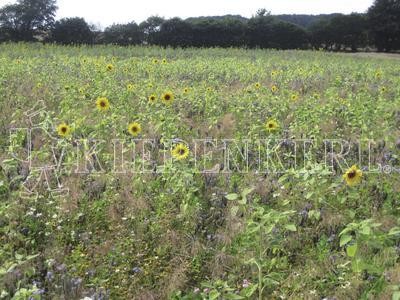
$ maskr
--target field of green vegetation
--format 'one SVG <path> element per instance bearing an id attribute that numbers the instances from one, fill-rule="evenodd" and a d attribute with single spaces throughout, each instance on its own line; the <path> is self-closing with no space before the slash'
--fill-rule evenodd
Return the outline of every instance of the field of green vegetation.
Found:
<path id="1" fill-rule="evenodd" d="M 400 65 L 397 57 L 359 56 L 312 51 L 242 50 L 236 49 L 165 49 L 153 47 L 66 47 L 36 44 L 2 44 L 0 50 L 0 299 L 360 299 L 400 299 Z"/>

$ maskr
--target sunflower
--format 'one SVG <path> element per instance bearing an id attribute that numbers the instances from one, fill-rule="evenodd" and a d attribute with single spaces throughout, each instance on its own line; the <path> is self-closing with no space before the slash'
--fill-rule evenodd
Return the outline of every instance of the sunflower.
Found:
<path id="1" fill-rule="evenodd" d="M 153 61 L 153 64 L 158 64 L 159 60 L 158 62 L 158 59 L 153 59 L 152 63 Z"/>
<path id="2" fill-rule="evenodd" d="M 128 91 L 132 91 L 134 89 L 134 85 L 132 84 L 127 84 L 127 89 Z"/>
<path id="3" fill-rule="evenodd" d="M 354 165 L 350 168 L 349 168 L 343 176 L 343 178 L 346 182 L 348 186 L 354 186 L 358 185 L 361 181 L 363 174 L 363 172 L 355 165 Z"/>
<path id="4" fill-rule="evenodd" d="M 142 131 L 141 126 L 138 122 L 133 122 L 128 125 L 128 131 L 131 135 L 135 137 L 139 135 L 141 132 Z"/>
<path id="5" fill-rule="evenodd" d="M 106 67 L 106 68 L 108 71 L 112 71 L 114 68 L 115 67 L 111 64 L 108 64 Z"/>
<path id="6" fill-rule="evenodd" d="M 387 90 L 385 86 L 382 86 L 384 87 L 380 87 L 382 88 L 380 89 L 382 93 L 385 93 Z"/>
<path id="7" fill-rule="evenodd" d="M 167 62 L 168 61 L 164 58 L 163 60 L 162 58 L 162 64 L 166 64 Z"/>
<path id="8" fill-rule="evenodd" d="M 57 128 L 57 132 L 59 136 L 64 137 L 68 136 L 71 132 L 71 130 L 70 125 L 69 127 L 66 123 L 63 123 L 59 124 Z"/>
<path id="9" fill-rule="evenodd" d="M 274 70 L 274 71 L 271 72 L 271 76 L 274 77 L 278 74 L 278 72 Z"/>
<path id="10" fill-rule="evenodd" d="M 296 94 L 292 94 L 291 96 L 291 100 L 295 102 L 299 99 L 299 96 Z"/>
<path id="11" fill-rule="evenodd" d="M 261 86 L 262 85 L 258 82 L 254 84 L 254 87 L 257 89 L 259 89 Z"/>
<path id="12" fill-rule="evenodd" d="M 207 87 L 207 92 L 212 92 L 213 89 L 211 87 Z"/>
<path id="13" fill-rule="evenodd" d="M 183 93 L 185 94 L 189 93 L 190 90 L 187 86 L 185 89 L 184 87 Z"/>
<path id="14" fill-rule="evenodd" d="M 186 159 L 189 155 L 189 149 L 185 144 L 181 143 L 179 144 L 173 148 L 171 152 L 173 157 L 178 160 L 182 160 Z"/>
<path id="15" fill-rule="evenodd" d="M 106 111 L 110 108 L 110 104 L 108 99 L 105 97 L 99 97 L 98 99 L 97 97 L 96 105 L 98 110 L 101 111 Z"/>
<path id="16" fill-rule="evenodd" d="M 149 102 L 153 103 L 157 100 L 157 96 L 153 94 L 148 97 Z"/>
<path id="17" fill-rule="evenodd" d="M 269 120 L 268 120 L 265 125 L 267 131 L 270 132 L 277 131 L 279 129 L 279 125 L 277 121 L 273 119 Z"/>
<path id="18" fill-rule="evenodd" d="M 278 91 L 278 87 L 275 85 L 274 84 L 271 88 L 271 91 L 274 93 Z"/>
<path id="19" fill-rule="evenodd" d="M 164 103 L 168 105 L 172 103 L 174 99 L 174 95 L 170 92 L 167 92 L 163 94 L 161 98 Z"/>

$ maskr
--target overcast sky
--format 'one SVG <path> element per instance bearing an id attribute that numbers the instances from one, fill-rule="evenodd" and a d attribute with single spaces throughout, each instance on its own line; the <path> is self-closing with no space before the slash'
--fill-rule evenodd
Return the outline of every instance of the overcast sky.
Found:
<path id="1" fill-rule="evenodd" d="M 183 18 L 199 16 L 210 16 L 230 14 L 239 14 L 246 17 L 250 17 L 260 8 L 265 8 L 275 14 L 315 14 L 341 12 L 339 13 L 365 12 L 374 0 L 199 0 L 195 1 L 185 0 L 146 0 L 142 1 L 126 0 L 112 0 L 107 1 L 93 0 L 57 0 L 59 8 L 57 14 L 57 18 L 78 16 L 83 17 L 89 22 L 103 27 L 115 23 L 126 23 L 132 21 L 139 23 L 152 15 L 157 15 L 168 18 L 177 16 Z M 16 1 L 6 0 L 0 0 L 0 6 L 9 3 L 13 3 Z"/>

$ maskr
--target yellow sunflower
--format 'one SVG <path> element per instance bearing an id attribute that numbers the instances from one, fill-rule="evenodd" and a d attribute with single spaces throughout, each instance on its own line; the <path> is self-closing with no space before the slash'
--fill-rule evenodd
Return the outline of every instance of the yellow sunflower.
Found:
<path id="1" fill-rule="evenodd" d="M 99 111 L 106 111 L 110 108 L 110 104 L 108 99 L 105 97 L 99 97 L 96 102 L 96 106 Z"/>
<path id="2" fill-rule="evenodd" d="M 380 89 L 382 93 L 385 93 L 387 90 L 385 86 L 382 86 L 384 87 L 380 87 L 382 88 Z"/>
<path id="3" fill-rule="evenodd" d="M 107 64 L 106 68 L 108 71 L 112 71 L 114 68 L 115 67 L 111 64 Z"/>
<path id="4" fill-rule="evenodd" d="M 128 125 L 128 131 L 131 135 L 135 137 L 139 135 L 140 134 L 142 130 L 141 125 L 137 122 L 133 122 Z"/>
<path id="5" fill-rule="evenodd" d="M 168 61 L 164 58 L 162 61 L 163 64 L 166 64 L 167 62 Z"/>
<path id="6" fill-rule="evenodd" d="M 179 144 L 173 148 L 171 152 L 173 157 L 178 160 L 182 160 L 186 159 L 189 155 L 189 149 L 185 144 L 181 143 Z"/>
<path id="7" fill-rule="evenodd" d="M 271 76 L 274 77 L 276 76 L 278 72 L 274 70 L 274 71 L 271 72 Z"/>
<path id="8" fill-rule="evenodd" d="M 184 87 L 183 93 L 185 94 L 189 93 L 190 89 L 186 87 L 185 89 Z"/>
<path id="9" fill-rule="evenodd" d="M 296 94 L 292 94 L 291 96 L 291 100 L 295 102 L 299 99 L 299 96 Z"/>
<path id="10" fill-rule="evenodd" d="M 153 64 L 158 64 L 159 60 L 158 62 L 158 59 L 153 59 L 152 63 L 153 61 Z"/>
<path id="11" fill-rule="evenodd" d="M 254 84 L 254 87 L 257 89 L 259 89 L 261 86 L 262 85 L 258 82 Z"/>
<path id="12" fill-rule="evenodd" d="M 57 128 L 57 132 L 59 136 L 64 137 L 68 136 L 71 132 L 71 130 L 70 125 L 69 127 L 66 123 L 63 123 L 59 124 Z"/>
<path id="13" fill-rule="evenodd" d="M 132 91 L 134 89 L 134 85 L 132 84 L 127 84 L 127 89 L 128 91 Z"/>
<path id="14" fill-rule="evenodd" d="M 361 181 L 362 180 L 363 172 L 355 165 L 354 165 L 350 168 L 349 168 L 343 176 L 343 178 L 346 182 L 348 186 L 354 186 L 358 185 Z"/>
<path id="15" fill-rule="evenodd" d="M 172 92 L 167 92 L 162 95 L 161 99 L 164 103 L 168 105 L 172 103 L 174 99 L 174 94 L 173 96 Z"/>
<path id="16" fill-rule="evenodd" d="M 273 119 L 269 120 L 268 120 L 265 125 L 267 131 L 270 132 L 277 131 L 279 129 L 279 125 L 277 121 Z"/>
<path id="17" fill-rule="evenodd" d="M 275 85 L 274 84 L 271 88 L 271 91 L 274 93 L 278 91 L 278 87 Z"/>
<path id="18" fill-rule="evenodd" d="M 157 96 L 153 94 L 148 97 L 149 102 L 153 103 L 156 102 L 157 98 Z"/>

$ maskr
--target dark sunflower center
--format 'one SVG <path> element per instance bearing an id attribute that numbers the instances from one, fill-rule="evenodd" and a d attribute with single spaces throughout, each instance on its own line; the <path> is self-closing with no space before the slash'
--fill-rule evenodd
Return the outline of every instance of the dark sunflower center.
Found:
<path id="1" fill-rule="evenodd" d="M 130 129 L 134 132 L 137 132 L 138 130 L 138 128 L 134 126 L 135 127 L 133 127 Z"/>
<path id="2" fill-rule="evenodd" d="M 179 155 L 184 155 L 185 153 L 185 149 L 179 149 L 179 152 L 178 150 Z"/>
<path id="3" fill-rule="evenodd" d="M 101 101 L 100 104 L 101 107 L 105 107 L 106 105 L 107 104 L 103 101 Z"/>
<path id="4" fill-rule="evenodd" d="M 165 95 L 164 99 L 168 101 L 169 101 L 171 97 L 169 96 L 171 95 Z"/>
<path id="5" fill-rule="evenodd" d="M 66 127 L 62 127 L 61 130 L 62 133 L 66 133 L 67 132 L 67 128 Z"/>
<path id="6" fill-rule="evenodd" d="M 356 171 L 350 171 L 352 172 L 348 173 L 348 177 L 349 179 L 353 179 L 356 175 Z"/>
<path id="7" fill-rule="evenodd" d="M 268 128 L 273 128 L 274 126 L 272 123 L 268 125 L 270 127 Z"/>

